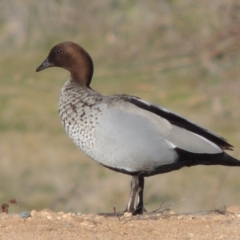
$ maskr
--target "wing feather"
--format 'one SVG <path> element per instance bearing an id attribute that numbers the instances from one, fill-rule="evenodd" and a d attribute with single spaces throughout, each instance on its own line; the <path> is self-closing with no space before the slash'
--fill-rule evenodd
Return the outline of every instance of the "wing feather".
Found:
<path id="1" fill-rule="evenodd" d="M 167 120 L 172 124 L 181 128 L 183 128 L 200 136 L 208 140 L 213 143 L 214 143 L 222 149 L 227 150 L 233 150 L 233 146 L 227 142 L 227 140 L 220 136 L 208 130 L 203 128 L 192 122 L 186 119 L 181 116 L 166 109 L 153 104 L 136 97 L 130 97 L 126 98 L 126 100 L 131 103 L 140 108 L 146 110 L 155 114 Z"/>

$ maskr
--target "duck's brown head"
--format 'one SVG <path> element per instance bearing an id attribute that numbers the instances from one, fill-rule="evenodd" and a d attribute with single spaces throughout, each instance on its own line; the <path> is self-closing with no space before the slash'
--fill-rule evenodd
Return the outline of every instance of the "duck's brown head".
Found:
<path id="1" fill-rule="evenodd" d="M 92 78 L 93 72 L 93 62 L 90 56 L 82 47 L 75 43 L 71 42 L 65 42 L 58 44 L 51 49 L 49 54 L 48 56 L 44 61 L 36 70 L 38 72 L 44 69 L 51 67 L 59 67 L 63 68 L 67 70 L 71 73 L 71 78 L 72 80 L 77 82 L 84 86 L 89 87 Z"/>

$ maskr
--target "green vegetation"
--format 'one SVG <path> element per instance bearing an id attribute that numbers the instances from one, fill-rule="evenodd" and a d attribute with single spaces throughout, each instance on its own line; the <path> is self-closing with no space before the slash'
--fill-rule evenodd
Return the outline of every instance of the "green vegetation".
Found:
<path id="1" fill-rule="evenodd" d="M 124 93 L 136 95 L 177 112 L 227 138 L 237 149 L 231 154 L 240 159 L 240 93 L 240 3 L 236 0 L 210 1 L 205 0 L 192 2 L 187 0 L 171 1 L 158 0 L 138 1 L 103 0 L 92 2 L 85 0 L 78 1 L 74 0 L 36 1 L 24 0 L 20 2 L 2 0 L 0 4 L 0 47 L 1 53 L 0 64 L 0 137 L 0 203 L 15 198 L 19 200 L 18 209 L 33 209 L 51 208 L 58 211 L 73 211 L 88 212 L 111 211 L 114 204 L 121 211 L 128 198 L 130 177 L 103 168 L 87 158 L 70 141 L 62 128 L 58 115 L 58 96 L 61 87 L 68 77 L 68 73 L 61 69 L 52 69 L 36 74 L 35 70 L 46 57 L 51 47 L 57 43 L 68 40 L 78 42 L 90 53 L 95 63 L 95 72 L 92 87 L 105 94 Z M 190 196 L 190 198 L 172 207 L 174 210 L 186 212 L 239 204 L 240 194 L 238 190 L 240 184 L 239 173 L 240 169 L 221 167 L 194 167 L 147 179 L 145 196 L 148 203 L 147 209 L 151 210 L 160 205 L 163 199 L 169 204 Z"/>

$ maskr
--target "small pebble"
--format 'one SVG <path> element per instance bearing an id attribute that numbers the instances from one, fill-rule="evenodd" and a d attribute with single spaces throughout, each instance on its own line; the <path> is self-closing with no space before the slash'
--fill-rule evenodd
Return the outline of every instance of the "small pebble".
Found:
<path id="1" fill-rule="evenodd" d="M 89 226 L 90 224 L 90 222 L 88 221 L 84 221 L 80 223 L 81 225 L 85 226 Z"/>
<path id="2" fill-rule="evenodd" d="M 31 212 L 31 216 L 32 218 L 36 217 L 37 213 L 37 211 L 36 210 L 32 210 Z"/>
<path id="3" fill-rule="evenodd" d="M 132 213 L 130 212 L 125 212 L 123 215 L 123 217 L 132 217 Z"/>
<path id="4" fill-rule="evenodd" d="M 28 211 L 22 211 L 24 212 L 20 212 L 19 215 L 20 218 L 27 218 L 31 217 L 31 213 Z"/>

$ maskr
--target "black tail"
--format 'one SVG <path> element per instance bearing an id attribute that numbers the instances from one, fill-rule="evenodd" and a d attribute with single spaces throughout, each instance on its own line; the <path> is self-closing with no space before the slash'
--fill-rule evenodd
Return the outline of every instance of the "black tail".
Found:
<path id="1" fill-rule="evenodd" d="M 176 150 L 179 156 L 179 157 L 178 161 L 182 163 L 183 166 L 189 166 L 187 167 L 198 165 L 214 165 L 233 166 L 240 166 L 240 161 L 232 157 L 226 153 L 224 152 L 216 154 L 200 154 L 192 153 L 178 148 L 174 150 Z"/>

